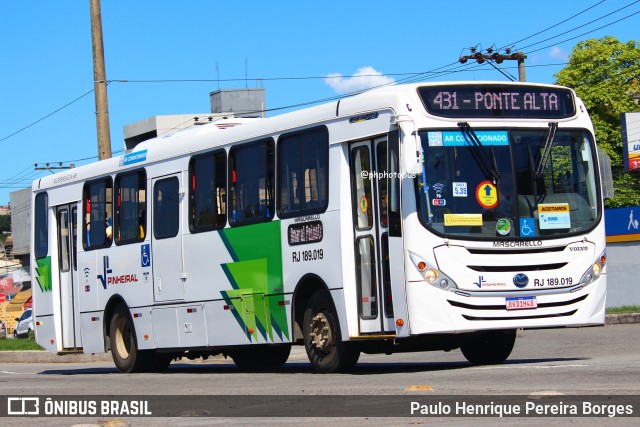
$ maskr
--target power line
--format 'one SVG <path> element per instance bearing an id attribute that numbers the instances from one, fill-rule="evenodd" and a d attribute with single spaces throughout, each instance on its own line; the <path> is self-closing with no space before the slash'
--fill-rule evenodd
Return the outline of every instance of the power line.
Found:
<path id="1" fill-rule="evenodd" d="M 51 116 L 78 101 L 88 95 L 95 91 L 92 89 L 68 103 L 48 114 L 39 119 L 20 129 L 0 139 L 0 143 L 19 133 L 29 128 Z"/>
<path id="2" fill-rule="evenodd" d="M 526 46 L 522 47 L 521 50 L 524 50 L 528 48 L 545 42 L 564 35 L 584 27 L 607 17 L 612 15 L 637 3 L 640 2 L 640 0 L 637 0 L 633 2 L 616 10 L 584 24 L 556 35 L 548 38 Z M 562 43 L 573 39 L 590 33 L 601 29 L 619 22 L 630 17 L 640 13 L 639 11 L 625 17 L 605 25 L 581 34 L 572 38 L 564 40 L 557 43 Z"/>
<path id="3" fill-rule="evenodd" d="M 498 49 L 502 50 L 508 47 L 516 45 L 521 42 L 534 37 L 545 32 L 562 24 L 580 15 L 601 4 L 607 0 L 602 0 L 597 3 L 581 11 L 576 14 L 544 29 L 536 33 L 519 40 L 511 43 Z"/>

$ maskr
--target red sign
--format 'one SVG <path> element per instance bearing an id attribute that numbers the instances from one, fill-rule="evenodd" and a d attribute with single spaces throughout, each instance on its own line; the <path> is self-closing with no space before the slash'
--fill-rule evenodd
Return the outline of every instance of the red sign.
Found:
<path id="1" fill-rule="evenodd" d="M 6 295 L 4 294 L 0 294 L 0 303 L 2 303 L 6 301 Z"/>

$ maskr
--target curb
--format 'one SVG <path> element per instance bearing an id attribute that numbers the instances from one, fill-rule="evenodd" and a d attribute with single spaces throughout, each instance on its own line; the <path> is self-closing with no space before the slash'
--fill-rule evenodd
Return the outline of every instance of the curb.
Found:
<path id="1" fill-rule="evenodd" d="M 75 363 L 98 362 L 103 362 L 112 361 L 112 357 L 110 352 L 97 354 L 76 354 L 56 355 L 43 350 L 29 350 L 27 351 L 0 351 L 0 363 Z"/>
<path id="2" fill-rule="evenodd" d="M 605 325 L 623 324 L 636 323 L 640 323 L 640 313 L 627 313 L 623 314 L 611 314 L 605 316 Z"/>
<path id="3" fill-rule="evenodd" d="M 0 363 L 76 363 L 99 362 L 112 362 L 112 357 L 110 352 L 97 354 L 73 354 L 57 355 L 49 353 L 43 350 L 31 350 L 29 351 L 0 351 Z M 640 323 L 640 313 L 628 313 L 624 314 L 611 314 L 605 316 L 605 325 L 629 324 L 636 323 Z"/>

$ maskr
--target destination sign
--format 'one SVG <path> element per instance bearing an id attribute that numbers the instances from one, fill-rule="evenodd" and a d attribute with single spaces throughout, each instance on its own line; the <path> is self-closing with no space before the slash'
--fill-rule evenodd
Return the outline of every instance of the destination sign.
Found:
<path id="1" fill-rule="evenodd" d="M 428 112 L 434 115 L 453 118 L 537 118 L 542 119 L 572 117 L 575 113 L 575 105 L 571 91 L 565 88 L 532 86 L 524 85 L 475 84 L 473 85 L 449 85 L 422 87 L 418 89 L 419 95 Z"/>

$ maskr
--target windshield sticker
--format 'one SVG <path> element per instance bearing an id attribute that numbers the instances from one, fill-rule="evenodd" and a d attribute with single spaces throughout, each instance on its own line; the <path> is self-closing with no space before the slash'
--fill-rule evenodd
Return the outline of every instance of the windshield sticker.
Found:
<path id="1" fill-rule="evenodd" d="M 475 131 L 475 134 L 482 145 L 488 146 L 495 145 L 508 146 L 509 143 L 507 131 Z M 465 146 L 473 144 L 465 136 L 463 132 L 457 131 L 446 131 L 442 133 L 441 138 L 443 146 Z M 431 141 L 429 137 L 430 145 L 431 147 Z"/>
<path id="2" fill-rule="evenodd" d="M 367 197 L 363 195 L 360 199 L 359 204 L 360 209 L 362 213 L 367 213 L 368 209 L 368 201 Z"/>
<path id="3" fill-rule="evenodd" d="M 496 229 L 499 234 L 503 236 L 505 236 L 509 234 L 511 230 L 511 225 L 509 220 L 505 218 L 500 218 L 496 223 Z"/>
<path id="4" fill-rule="evenodd" d="M 444 226 L 483 226 L 482 214 L 444 214 Z"/>
<path id="5" fill-rule="evenodd" d="M 569 203 L 558 203 L 556 204 L 539 204 L 538 208 L 540 229 L 565 229 L 571 227 Z"/>
<path id="6" fill-rule="evenodd" d="M 453 197 L 467 197 L 468 194 L 467 189 L 467 183 L 465 182 L 453 182 Z"/>
<path id="7" fill-rule="evenodd" d="M 537 236 L 537 232 L 534 218 L 528 217 L 521 217 L 519 221 L 520 223 L 520 233 L 521 237 L 533 237 Z"/>
<path id="8" fill-rule="evenodd" d="M 498 203 L 498 194 L 496 186 L 490 181 L 486 180 L 477 185 L 476 192 L 475 192 L 477 201 L 483 208 L 490 209 L 496 207 Z"/>
<path id="9" fill-rule="evenodd" d="M 427 133 L 429 147 L 439 147 L 443 146 L 442 136 L 442 132 L 433 132 L 433 131 Z"/>
<path id="10" fill-rule="evenodd" d="M 432 186 L 432 187 L 436 194 L 437 199 L 438 198 L 442 198 L 442 193 L 444 186 L 444 185 L 440 183 L 437 183 Z"/>

